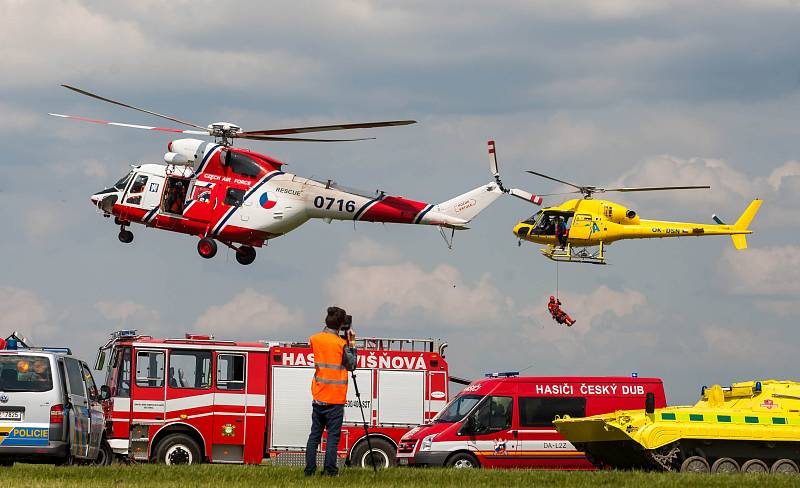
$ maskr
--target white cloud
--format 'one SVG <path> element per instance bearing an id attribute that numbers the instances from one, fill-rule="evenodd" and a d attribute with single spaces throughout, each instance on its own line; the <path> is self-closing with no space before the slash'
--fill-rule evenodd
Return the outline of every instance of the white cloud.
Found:
<path id="1" fill-rule="evenodd" d="M 455 267 L 442 263 L 429 271 L 411 262 L 399 262 L 384 263 L 388 259 L 397 262 L 398 252 L 367 240 L 360 240 L 350 245 L 338 270 L 327 286 L 328 294 L 333 303 L 339 304 L 360 320 L 370 320 L 377 317 L 399 319 L 415 317 L 421 314 L 423 318 L 435 320 L 449 326 L 477 325 L 487 320 L 492 320 L 509 309 L 510 301 L 495 287 L 489 274 L 485 274 L 475 282 L 468 282 Z"/>
<path id="2" fill-rule="evenodd" d="M 70 217 L 63 212 L 58 211 L 58 205 L 54 204 L 48 205 L 37 205 L 30 208 L 25 212 L 25 218 L 23 224 L 25 233 L 31 242 L 37 242 L 48 238 L 52 238 L 62 232 L 69 224 Z"/>
<path id="3" fill-rule="evenodd" d="M 150 324 L 159 320 L 159 315 L 157 311 L 149 309 L 144 305 L 130 301 L 115 302 L 111 301 L 101 301 L 94 304 L 94 308 L 106 319 L 120 323 L 119 325 L 123 326 L 127 323 L 129 319 Z"/>
<path id="4" fill-rule="evenodd" d="M 794 345 L 783 340 L 773 330 L 757 330 L 735 329 L 729 326 L 709 325 L 702 328 L 702 333 L 709 354 L 722 360 L 729 361 L 735 359 L 745 359 L 752 363 L 769 363 L 776 357 L 791 357 L 795 352 Z"/>
<path id="5" fill-rule="evenodd" d="M 6 286 L 0 288 L 0 336 L 5 337 L 16 329 L 35 344 L 37 339 L 46 341 L 56 329 L 55 321 L 56 315 L 52 306 L 30 290 Z"/>
<path id="6" fill-rule="evenodd" d="M 238 294 L 225 304 L 209 307 L 195 322 L 193 330 L 199 333 L 210 333 L 220 339 L 246 339 L 284 340 L 288 333 L 305 324 L 303 311 L 292 309 L 281 303 L 274 296 L 248 288 Z"/>
<path id="7" fill-rule="evenodd" d="M 762 248 L 750 248 L 745 251 L 737 251 L 730 249 L 726 249 L 720 261 L 718 270 L 721 274 L 724 285 L 730 292 L 738 294 L 773 296 L 800 296 L 800 246 L 787 245 Z"/>

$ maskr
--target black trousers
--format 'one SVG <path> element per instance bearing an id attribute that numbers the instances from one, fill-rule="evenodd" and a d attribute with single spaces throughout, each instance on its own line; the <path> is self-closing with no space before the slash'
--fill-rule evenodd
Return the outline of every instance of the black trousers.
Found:
<path id="1" fill-rule="evenodd" d="M 306 448 L 306 459 L 305 474 L 310 475 L 314 473 L 317 467 L 317 450 L 321 442 L 323 430 L 327 429 L 326 451 L 324 461 L 324 470 L 326 474 L 334 475 L 338 473 L 337 460 L 337 451 L 341 434 L 344 412 L 344 405 L 324 405 L 312 404 L 312 425 Z"/>

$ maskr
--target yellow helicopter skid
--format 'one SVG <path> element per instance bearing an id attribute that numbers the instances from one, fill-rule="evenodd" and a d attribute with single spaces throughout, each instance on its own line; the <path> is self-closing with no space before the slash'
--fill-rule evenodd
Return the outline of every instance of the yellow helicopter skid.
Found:
<path id="1" fill-rule="evenodd" d="M 546 248 L 539 249 L 543 255 L 549 259 L 560 262 L 585 263 L 603 265 L 607 264 L 604 257 L 604 252 L 602 242 L 599 249 L 593 252 L 589 252 L 586 247 L 573 251 L 572 245 L 570 244 L 563 248 L 554 245 L 550 245 Z"/>

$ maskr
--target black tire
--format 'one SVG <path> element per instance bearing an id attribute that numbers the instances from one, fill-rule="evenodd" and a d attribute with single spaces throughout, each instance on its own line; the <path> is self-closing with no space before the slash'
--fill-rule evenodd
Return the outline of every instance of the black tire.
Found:
<path id="1" fill-rule="evenodd" d="M 106 439 L 102 439 L 100 445 L 97 457 L 93 460 L 91 464 L 95 466 L 110 466 L 112 463 L 114 458 L 114 454 L 108 443 Z"/>
<path id="2" fill-rule="evenodd" d="M 351 465 L 360 468 L 372 469 L 372 463 L 376 462 L 379 469 L 397 466 L 396 453 L 396 449 L 394 445 L 384 439 L 371 437 L 370 440 L 372 447 L 372 455 L 370 455 L 369 444 L 364 440 L 359 442 L 351 452 L 350 459 Z"/>
<path id="3" fill-rule="evenodd" d="M 118 235 L 118 238 L 120 242 L 125 243 L 130 243 L 133 241 L 134 237 L 132 232 L 128 230 L 121 230 Z"/>
<path id="4" fill-rule="evenodd" d="M 745 473 L 749 473 L 766 474 L 770 472 L 769 468 L 765 462 L 761 460 L 757 459 L 751 459 L 742 464 L 741 468 L 741 472 Z"/>
<path id="5" fill-rule="evenodd" d="M 698 456 L 692 456 L 684 460 L 680 468 L 680 472 L 701 473 L 710 473 L 710 467 L 708 461 L 704 457 Z"/>
<path id="6" fill-rule="evenodd" d="M 771 473 L 775 474 L 779 474 L 794 475 L 800 474 L 800 470 L 795 462 L 789 459 L 779 459 L 772 465 L 771 469 Z"/>
<path id="7" fill-rule="evenodd" d="M 711 470 L 712 473 L 728 474 L 737 473 L 740 471 L 740 467 L 738 463 L 733 459 L 728 457 L 718 458 L 712 465 Z"/>
<path id="8" fill-rule="evenodd" d="M 242 245 L 244 246 L 240 246 L 235 255 L 237 262 L 243 265 L 248 265 L 255 261 L 256 256 L 256 252 L 254 248 L 250 246 L 246 246 Z"/>
<path id="9" fill-rule="evenodd" d="M 199 240 L 197 245 L 197 249 L 200 256 L 206 259 L 211 259 L 216 255 L 218 248 L 216 241 L 212 239 L 206 237 Z"/>
<path id="10" fill-rule="evenodd" d="M 449 468 L 464 469 L 472 469 L 481 467 L 478 461 L 473 455 L 469 453 L 461 452 L 462 453 L 457 453 L 448 458 L 446 462 L 445 461 L 445 466 Z"/>
<path id="11" fill-rule="evenodd" d="M 155 453 L 155 462 L 161 464 L 173 465 L 184 464 L 198 464 L 202 463 L 200 448 L 196 441 L 188 435 L 175 433 L 167 435 L 158 444 Z"/>

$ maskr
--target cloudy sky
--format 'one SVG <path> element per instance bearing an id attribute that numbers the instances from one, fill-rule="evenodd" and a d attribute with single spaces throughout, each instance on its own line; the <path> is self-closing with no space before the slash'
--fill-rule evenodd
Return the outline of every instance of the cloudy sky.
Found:
<path id="1" fill-rule="evenodd" d="M 22 330 L 40 344 L 68 345 L 88 359 L 113 328 L 130 327 L 157 336 L 179 336 L 187 331 L 210 332 L 221 338 L 286 340 L 306 338 L 319 328 L 324 307 L 334 302 L 352 311 L 359 334 L 442 338 L 449 343 L 451 373 L 474 378 L 487 371 L 520 370 L 536 375 L 647 375 L 664 377 L 671 402 L 694 402 L 701 385 L 754 378 L 798 378 L 796 349 L 800 311 L 800 121 L 800 4 L 797 0 L 653 1 L 649 0 L 220 2 L 208 1 L 137 2 L 0 0 L 0 129 L 4 149 L 0 158 L 0 331 Z M 560 265 L 558 289 L 566 307 L 579 322 L 571 329 L 560 328 L 546 315 L 545 300 L 556 291 L 556 265 L 540 256 L 536 245 L 518 245 L 510 229 L 535 210 L 521 201 L 502 197 L 447 249 L 435 228 L 367 224 L 311 222 L 260 250 L 254 265 L 241 267 L 227 251 L 206 262 L 196 254 L 194 238 L 135 226 L 132 245 L 118 243 L 116 227 L 90 207 L 87 196 L 115 182 L 133 163 L 161 161 L 169 136 L 48 118 L 49 111 L 148 125 L 159 121 L 64 91 L 58 84 L 67 83 L 204 124 L 227 119 L 249 129 L 414 117 L 418 125 L 370 132 L 376 141 L 336 145 L 250 143 L 252 148 L 290 163 L 289 171 L 438 203 L 488 180 L 485 141 L 494 137 L 506 182 L 542 194 L 560 188 L 523 173 L 530 168 L 583 184 L 711 184 L 712 191 L 630 195 L 620 200 L 648 218 L 709 222 L 712 212 L 734 221 L 754 196 L 765 200 L 746 251 L 734 252 L 729 238 L 623 242 L 608 248 L 609 266 Z"/>

